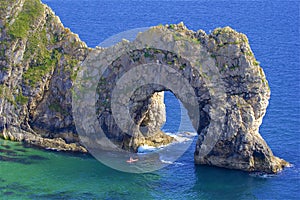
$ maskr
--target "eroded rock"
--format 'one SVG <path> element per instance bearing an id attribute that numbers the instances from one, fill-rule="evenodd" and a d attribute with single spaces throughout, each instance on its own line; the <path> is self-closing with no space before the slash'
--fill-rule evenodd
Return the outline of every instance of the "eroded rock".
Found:
<path id="1" fill-rule="evenodd" d="M 212 34 L 208 35 L 201 31 L 195 32 L 187 29 L 183 24 L 169 26 L 158 26 L 138 35 L 137 39 L 132 42 L 123 42 L 110 49 L 105 49 L 101 52 L 96 52 L 88 65 L 94 70 L 99 64 L 99 59 L 113 52 L 117 54 L 116 59 L 112 58 L 107 59 L 107 63 L 111 63 L 104 71 L 98 87 L 99 98 L 97 102 L 97 107 L 100 124 L 108 138 L 121 148 L 136 150 L 138 146 L 147 144 L 146 138 L 141 129 L 141 121 L 147 119 L 147 113 L 152 113 L 147 109 L 152 108 L 150 103 L 152 95 L 162 91 L 171 91 L 183 104 L 187 110 L 195 129 L 199 134 L 194 157 L 196 164 L 204 164 L 248 171 L 261 171 L 269 173 L 276 173 L 289 163 L 275 156 L 260 135 L 258 131 L 267 108 L 270 90 L 263 71 L 254 57 L 245 35 L 238 33 L 229 27 L 216 29 Z M 120 128 L 118 119 L 114 115 L 111 104 L 118 104 L 120 108 L 124 107 L 124 114 L 127 104 L 131 105 L 130 112 L 136 124 L 127 129 Z M 110 92 L 119 87 L 117 101 L 114 101 Z M 192 91 L 187 91 L 187 87 L 183 87 L 181 79 L 185 79 Z M 161 66 L 166 66 L 170 71 L 166 72 Z M 132 87 L 137 87 L 135 91 L 131 93 Z M 196 98 L 196 104 L 192 102 Z M 154 81 L 148 83 L 149 79 Z M 147 128 L 146 132 L 152 129 Z"/>
<path id="2" fill-rule="evenodd" d="M 138 48 L 121 56 L 113 62 L 107 70 L 107 77 L 99 81 L 98 86 L 97 112 L 100 127 L 105 125 L 107 137 L 124 149 L 135 150 L 142 144 L 159 145 L 172 142 L 172 138 L 161 132 L 160 128 L 165 121 L 165 109 L 160 91 L 171 90 L 185 107 L 199 136 L 197 142 L 194 156 L 196 164 L 204 164 L 248 171 L 261 171 L 269 173 L 276 173 L 289 163 L 275 156 L 258 132 L 264 116 L 270 95 L 270 90 L 264 73 L 255 58 L 251 50 L 246 36 L 233 30 L 229 27 L 219 28 L 208 34 L 201 30 L 196 32 L 189 30 L 182 23 L 177 25 L 157 26 L 140 35 L 133 43 Z M 108 50 L 102 48 L 90 49 L 74 34 L 62 25 L 58 17 L 46 6 L 41 4 L 39 0 L 17 0 L 13 1 L 1 1 L 0 24 L 0 134 L 3 138 L 26 142 L 42 147 L 62 150 L 87 152 L 79 141 L 72 113 L 72 89 L 78 70 L 78 63 L 84 60 L 89 53 L 99 54 Z M 118 128 L 111 117 L 110 96 L 112 88 L 120 76 L 129 70 L 143 64 L 148 64 L 152 62 L 164 64 L 178 73 L 165 77 L 165 81 L 170 83 L 169 87 L 151 84 L 135 92 L 131 97 L 130 101 L 132 105 L 130 113 L 136 124 L 136 133 L 127 134 Z M 178 82 L 180 78 L 186 79 L 196 97 L 197 104 L 191 104 L 191 100 Z M 28 13 L 25 9 L 32 9 L 29 25 L 16 16 Z M 24 32 L 15 27 L 22 23 Z M 126 42 L 118 45 L 123 46 L 132 44 Z M 196 106 L 198 115 L 194 115 Z"/>

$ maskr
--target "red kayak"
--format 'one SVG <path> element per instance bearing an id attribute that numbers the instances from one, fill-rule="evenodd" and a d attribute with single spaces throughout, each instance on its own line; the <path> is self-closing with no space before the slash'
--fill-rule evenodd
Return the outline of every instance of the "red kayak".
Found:
<path id="1" fill-rule="evenodd" d="M 130 159 L 126 161 L 126 162 L 130 163 L 138 161 L 138 159 L 133 159 L 131 156 Z"/>

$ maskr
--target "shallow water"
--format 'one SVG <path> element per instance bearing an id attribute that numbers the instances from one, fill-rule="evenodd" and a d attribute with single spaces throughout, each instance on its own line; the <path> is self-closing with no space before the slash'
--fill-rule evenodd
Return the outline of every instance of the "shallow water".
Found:
<path id="1" fill-rule="evenodd" d="M 0 196 L 7 198 L 30 199 L 121 199 L 189 199 L 201 198 L 206 199 L 253 199 L 257 197 L 268 199 L 271 195 L 275 198 L 274 193 L 283 193 L 284 190 L 290 192 L 283 194 L 286 198 L 291 197 L 296 190 L 288 186 L 286 181 L 292 181 L 291 175 L 295 172 L 295 168 L 288 169 L 282 173 L 273 177 L 269 177 L 258 175 L 249 175 L 248 173 L 232 170 L 201 166 L 195 167 L 192 160 L 192 149 L 190 150 L 178 160 L 165 168 L 151 173 L 143 174 L 133 174 L 120 172 L 107 167 L 103 165 L 91 157 L 83 154 L 78 155 L 74 154 L 48 151 L 25 147 L 21 144 L 8 141 L 1 140 L 1 156 L 5 156 L 11 160 L 1 158 L 1 171 Z M 2 145 L 8 145 L 10 154 L 3 152 L 8 149 Z"/>

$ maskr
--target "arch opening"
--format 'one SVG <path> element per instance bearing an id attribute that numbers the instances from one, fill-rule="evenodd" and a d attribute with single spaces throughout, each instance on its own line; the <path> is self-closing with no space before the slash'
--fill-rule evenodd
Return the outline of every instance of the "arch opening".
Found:
<path id="1" fill-rule="evenodd" d="M 203 109 L 210 99 L 209 91 L 204 86 L 204 82 L 197 70 L 193 68 L 190 62 L 174 53 L 164 50 L 149 48 L 145 48 L 140 50 L 134 50 L 122 55 L 111 63 L 104 72 L 98 84 L 97 89 L 99 95 L 96 105 L 98 119 L 101 127 L 108 139 L 112 141 L 119 148 L 137 153 L 139 146 L 144 145 L 159 146 L 168 144 L 174 141 L 174 138 L 164 133 L 161 129 L 166 119 L 164 99 L 163 91 L 167 91 L 173 93 L 176 98 L 180 101 L 182 106 L 187 110 L 187 114 L 194 128 L 195 132 L 200 132 L 209 125 L 209 114 Z M 130 128 L 126 123 L 126 130 L 118 124 L 114 114 L 111 105 L 121 105 L 129 111 L 129 115 L 133 122 Z M 141 66 L 140 70 L 151 70 L 155 77 L 150 77 L 152 83 L 137 82 L 141 79 L 143 79 L 143 75 L 136 71 L 134 73 L 130 70 L 135 70 Z M 137 80 L 132 81 L 135 77 L 130 76 L 131 73 L 138 77 Z M 165 72 L 165 67 L 172 72 Z M 106 86 L 108 81 L 111 86 Z M 115 100 L 112 99 L 115 92 Z M 146 76 L 151 73 L 145 72 Z M 133 85 L 128 84 L 131 80 Z"/>
<path id="2" fill-rule="evenodd" d="M 157 120 L 143 121 L 147 112 L 156 113 L 158 107 L 150 108 L 156 93 L 163 91 L 171 91 L 181 101 L 187 112 L 198 135 L 194 157 L 196 164 L 205 164 L 249 171 L 259 170 L 269 172 L 277 172 L 285 166 L 286 162 L 274 156 L 269 148 L 259 134 L 258 130 L 266 110 L 270 93 L 262 69 L 254 63 L 255 58 L 245 53 L 247 49 L 251 52 L 248 42 L 244 35 L 236 32 L 228 27 L 214 31 L 208 36 L 202 31 L 194 32 L 187 29 L 183 24 L 170 28 L 161 26 L 151 28 L 147 31 L 139 34 L 133 42 L 123 41 L 110 48 L 95 50 L 87 63 L 87 70 L 79 75 L 78 92 L 82 87 L 88 90 L 78 94 L 82 95 L 81 102 L 75 99 L 72 103 L 77 129 L 80 133 L 80 139 L 82 143 L 89 147 L 89 151 L 93 151 L 93 147 L 101 146 L 103 149 L 133 152 L 150 137 L 144 137 L 149 135 L 154 136 L 155 131 L 151 131 L 150 127 L 160 130 L 162 124 Z M 102 151 L 91 152 L 100 160 L 119 168 L 120 163 L 115 163 L 110 156 L 103 158 Z M 156 164 L 152 164 L 151 170 L 157 169 Z M 82 110 L 86 114 L 82 120 Z M 148 164 L 141 166 L 147 168 Z M 97 97 L 91 101 L 93 96 Z"/>

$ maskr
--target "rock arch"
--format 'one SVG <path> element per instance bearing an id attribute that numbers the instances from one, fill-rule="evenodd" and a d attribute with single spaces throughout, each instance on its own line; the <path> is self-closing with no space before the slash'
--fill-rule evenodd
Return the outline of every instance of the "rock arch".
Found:
<path id="1" fill-rule="evenodd" d="M 133 42 L 124 41 L 110 48 L 94 50 L 85 64 L 92 70 L 80 75 L 80 86 L 94 86 L 91 93 L 87 92 L 78 99 L 93 95 L 96 90 L 96 99 L 89 104 L 95 106 L 97 119 L 86 117 L 87 122 L 96 120 L 105 133 L 100 140 L 104 139 L 106 144 L 112 141 L 115 145 L 124 149 L 135 150 L 139 145 L 148 141 L 153 142 L 158 137 L 162 138 L 162 142 L 172 140 L 159 131 L 163 119 L 163 106 L 157 106 L 163 100 L 158 92 L 169 90 L 181 101 L 187 110 L 198 136 L 194 157 L 196 164 L 205 164 L 248 171 L 261 171 L 273 173 L 282 169 L 287 163 L 281 159 L 275 157 L 270 149 L 260 135 L 258 131 L 267 107 L 270 93 L 269 87 L 263 71 L 254 57 L 248 43 L 246 36 L 235 31 L 228 27 L 216 30 L 208 36 L 202 31 L 194 32 L 187 29 L 182 23 L 178 25 L 153 27 L 147 31 L 138 35 Z M 116 121 L 122 121 L 127 110 L 133 123 L 129 125 L 127 120 L 123 121 L 129 128 L 125 130 Z M 87 104 L 78 105 L 75 117 L 84 111 L 90 113 L 94 110 L 86 110 Z M 118 105 L 116 110 L 124 108 L 124 112 L 114 113 L 114 105 Z M 147 124 L 148 129 L 142 130 L 141 124 Z M 94 82 L 82 83 L 88 79 L 97 80 Z M 146 115 L 152 111 L 152 117 Z M 85 127 L 76 127 L 80 129 Z M 149 84 L 148 80 L 152 80 Z"/>
<path id="2" fill-rule="evenodd" d="M 159 49 L 148 48 L 138 50 L 134 50 L 122 55 L 109 65 L 104 72 L 98 85 L 98 91 L 99 97 L 97 101 L 97 112 L 100 124 L 107 137 L 119 144 L 123 148 L 135 151 L 139 145 L 144 144 L 159 145 L 170 142 L 172 138 L 162 133 L 160 129 L 165 120 L 163 97 L 162 91 L 171 91 L 183 104 L 188 111 L 194 123 L 194 127 L 198 127 L 198 133 L 208 126 L 209 121 L 209 117 L 208 113 L 204 111 L 204 106 L 207 105 L 211 98 L 208 90 L 202 77 L 196 69 L 191 65 L 189 61 L 171 52 Z M 120 127 L 116 124 L 111 108 L 112 100 L 112 93 L 117 83 L 123 86 L 117 92 L 119 97 L 123 99 L 128 96 L 125 87 L 131 88 L 137 86 L 135 89 L 131 89 L 132 93 L 127 101 L 124 101 L 122 106 L 127 107 L 129 103 L 130 115 L 133 119 L 135 126 L 130 130 L 122 131 Z M 139 72 L 145 73 L 147 80 L 133 80 L 131 86 L 128 80 L 144 78 L 137 75 Z M 135 136 L 128 135 L 126 132 L 134 131 Z M 185 85 L 191 85 L 188 92 Z M 147 83 L 148 79 L 153 80 L 153 83 Z M 124 81 L 120 84 L 120 76 Z M 142 124 L 146 124 L 143 130 Z M 158 105 L 153 107 L 154 103 Z M 139 77 L 131 77 L 136 75 Z M 124 75 L 129 73 L 129 76 Z"/>

